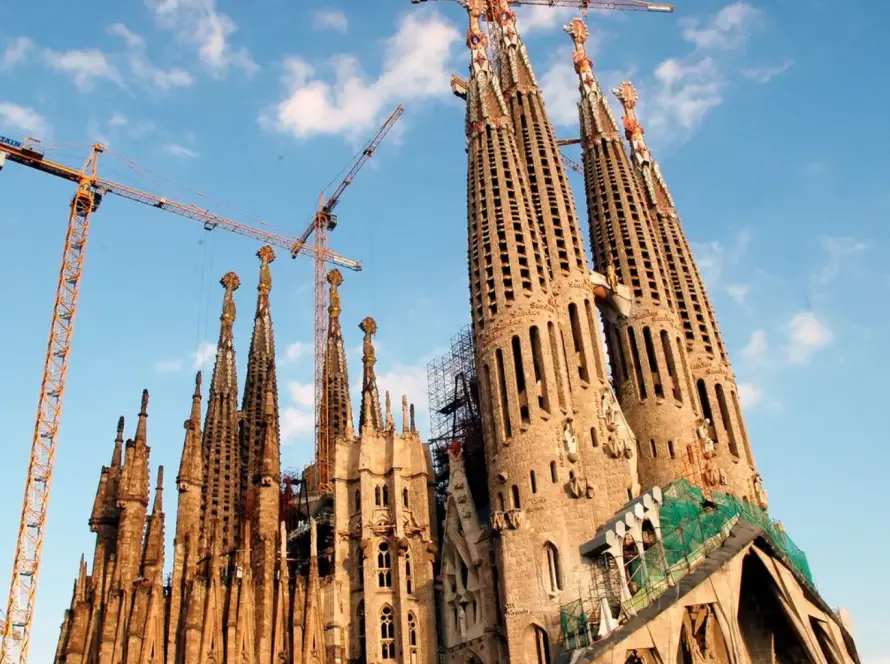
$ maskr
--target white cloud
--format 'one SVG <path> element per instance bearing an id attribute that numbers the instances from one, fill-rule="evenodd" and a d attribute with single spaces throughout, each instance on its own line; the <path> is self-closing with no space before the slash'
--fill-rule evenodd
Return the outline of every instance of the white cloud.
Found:
<path id="1" fill-rule="evenodd" d="M 749 342 L 742 351 L 742 355 L 751 360 L 755 360 L 762 359 L 768 350 L 768 345 L 766 333 L 763 329 L 757 329 L 752 334 Z"/>
<path id="2" fill-rule="evenodd" d="M 778 65 L 758 67 L 742 70 L 742 75 L 748 79 L 760 83 L 767 83 L 774 78 L 788 70 L 793 65 L 793 60 L 789 59 Z"/>
<path id="3" fill-rule="evenodd" d="M 176 143 L 171 143 L 163 146 L 163 151 L 173 156 L 189 158 L 195 158 L 199 156 L 199 153 L 189 148 Z"/>
<path id="4" fill-rule="evenodd" d="M 552 29 L 565 24 L 579 12 L 576 8 L 559 8 L 540 5 L 536 6 L 524 6 L 516 8 L 517 26 L 521 35 L 527 35 L 535 31 Z"/>
<path id="5" fill-rule="evenodd" d="M 128 119 L 121 113 L 114 111 L 108 121 L 108 125 L 111 127 L 122 127 L 128 125 Z"/>
<path id="6" fill-rule="evenodd" d="M 216 8 L 216 0 L 145 0 L 147 6 L 155 12 L 156 21 L 161 28 L 172 31 L 179 42 L 196 48 L 201 61 L 215 77 L 224 77 L 230 68 L 239 68 L 249 75 L 255 73 L 259 68 L 245 47 L 232 47 L 230 39 L 237 30 L 237 25 L 228 15 L 218 12 Z"/>
<path id="7" fill-rule="evenodd" d="M 454 24 L 435 13 L 424 16 L 408 13 L 401 21 L 395 34 L 386 41 L 383 70 L 377 79 L 371 80 L 361 70 L 358 58 L 343 53 L 332 58 L 333 82 L 324 81 L 309 62 L 295 56 L 287 58 L 283 65 L 287 97 L 261 115 L 260 122 L 265 128 L 303 138 L 321 134 L 340 134 L 354 136 L 376 126 L 383 112 L 398 103 L 449 96 L 450 62 L 453 48 L 462 37 Z"/>
<path id="8" fill-rule="evenodd" d="M 177 68 L 166 70 L 156 66 L 148 59 L 146 43 L 142 36 L 131 31 L 123 23 L 115 23 L 108 27 L 108 33 L 123 39 L 127 45 L 129 68 L 136 79 L 143 83 L 160 90 L 167 90 L 177 87 L 186 87 L 193 84 L 194 80 L 188 72 Z"/>
<path id="9" fill-rule="evenodd" d="M 791 363 L 807 363 L 814 352 L 829 345 L 833 339 L 833 334 L 825 322 L 816 317 L 812 312 L 804 311 L 796 314 L 789 323 L 789 337 L 788 358 Z"/>
<path id="10" fill-rule="evenodd" d="M 709 110 L 718 106 L 723 102 L 723 90 L 725 86 L 725 80 L 713 58 L 705 57 L 697 61 L 687 63 L 680 59 L 669 59 L 660 63 L 655 71 L 655 92 L 651 102 L 647 102 L 647 108 L 655 109 L 649 114 L 648 126 L 654 131 L 675 136 L 677 127 L 686 133 L 697 127 Z"/>
<path id="11" fill-rule="evenodd" d="M 390 391 L 393 414 L 396 423 L 396 428 L 400 430 L 402 425 L 401 418 L 401 398 L 403 394 L 407 396 L 409 404 L 413 403 L 415 407 L 415 417 L 417 429 L 424 435 L 428 434 L 429 429 L 427 373 L 426 362 L 422 361 L 415 364 L 407 365 L 396 362 L 384 373 L 377 376 L 378 389 L 382 400 L 386 391 Z"/>
<path id="12" fill-rule="evenodd" d="M 699 49 L 731 49 L 736 48 L 744 44 L 748 37 L 751 29 L 760 17 L 760 11 L 744 2 L 736 2 L 722 8 L 712 19 L 703 25 L 701 19 L 688 19 L 681 22 L 683 26 L 683 38 L 692 43 Z"/>
<path id="13" fill-rule="evenodd" d="M 317 10 L 312 13 L 312 27 L 316 30 L 332 30 L 336 32 L 343 33 L 347 33 L 349 23 L 346 15 L 343 11 L 337 10 Z"/>
<path id="14" fill-rule="evenodd" d="M 285 354 L 285 362 L 288 363 L 296 361 L 308 352 L 310 349 L 310 345 L 302 342 L 295 342 L 286 347 Z"/>
<path id="15" fill-rule="evenodd" d="M 49 124 L 46 119 L 31 108 L 21 106 L 10 102 L 0 101 L 0 127 L 6 128 L 11 127 L 15 128 L 26 134 L 41 136 L 46 136 L 49 131 Z"/>
<path id="16" fill-rule="evenodd" d="M 850 237 L 836 237 L 824 236 L 820 238 L 820 243 L 823 249 L 827 254 L 827 259 L 825 263 L 817 273 L 813 275 L 813 280 L 820 284 L 827 284 L 835 280 L 840 273 L 843 265 L 847 259 L 868 249 L 869 245 L 867 242 Z"/>
<path id="17" fill-rule="evenodd" d="M 75 84 L 82 93 L 92 90 L 95 80 L 109 80 L 120 86 L 124 85 L 117 69 L 110 61 L 107 55 L 98 49 L 93 48 L 82 50 L 77 49 L 61 52 L 53 51 L 49 49 L 43 51 L 43 60 L 46 65 L 57 71 L 72 75 Z"/>
<path id="18" fill-rule="evenodd" d="M 211 359 L 215 357 L 217 349 L 217 345 L 209 341 L 202 341 L 197 348 L 192 354 L 193 366 L 194 369 L 200 369 L 208 365 Z"/>
<path id="19" fill-rule="evenodd" d="M 739 305 L 743 305 L 750 291 L 750 287 L 745 284 L 728 284 L 726 289 L 731 298 Z"/>
<path id="20" fill-rule="evenodd" d="M 155 364 L 155 370 L 160 373 L 171 373 L 181 371 L 183 367 L 182 359 L 173 359 L 171 360 L 164 360 L 160 361 Z"/>
<path id="21" fill-rule="evenodd" d="M 285 407 L 280 414 L 280 431 L 282 444 L 289 444 L 294 438 L 305 436 L 314 432 L 314 417 L 311 411 L 307 412 L 291 407 Z"/>
<path id="22" fill-rule="evenodd" d="M 763 400 L 763 390 L 752 383 L 738 383 L 738 389 L 739 397 L 742 404 L 746 409 L 750 410 L 757 406 Z"/>
<path id="23" fill-rule="evenodd" d="M 6 47 L 0 54 L 0 71 L 6 70 L 24 62 L 27 57 L 34 48 L 34 43 L 29 37 L 16 37 L 10 41 Z"/>
<path id="24" fill-rule="evenodd" d="M 314 395 L 314 387 L 312 383 L 301 383 L 296 381 L 288 382 L 288 391 L 292 401 L 301 406 L 312 409 L 314 406 L 315 393 Z"/>

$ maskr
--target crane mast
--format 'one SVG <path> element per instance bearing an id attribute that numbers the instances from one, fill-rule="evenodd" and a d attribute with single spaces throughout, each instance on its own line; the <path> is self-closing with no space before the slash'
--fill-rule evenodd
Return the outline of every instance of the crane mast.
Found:
<path id="1" fill-rule="evenodd" d="M 328 333 L 328 293 L 326 287 L 326 267 L 323 261 L 315 260 L 314 305 L 314 403 L 316 419 L 316 444 L 314 485 L 320 492 L 327 493 L 331 492 L 331 459 L 327 387 L 325 378 L 326 344 Z M 306 244 L 313 232 L 316 256 L 327 250 L 327 232 L 336 228 L 337 218 L 332 213 L 344 192 L 377 149 L 405 110 L 400 103 L 365 147 L 352 167 L 329 198 L 325 202 L 324 195 L 320 195 L 318 207 L 312 221 L 300 237 L 297 246 L 301 248 Z"/>
<path id="2" fill-rule="evenodd" d="M 181 203 L 98 177 L 98 156 L 107 150 L 99 143 L 94 144 L 88 159 L 80 171 L 46 159 L 37 141 L 27 138 L 21 142 L 0 136 L 0 169 L 6 160 L 76 183 L 77 189 L 71 203 L 39 398 L 8 598 L 0 630 L 0 664 L 26 664 L 29 650 L 49 499 L 80 287 L 91 217 L 106 194 L 113 194 L 203 223 L 206 230 L 218 228 L 290 250 L 292 257 L 302 254 L 311 255 L 322 265 L 328 262 L 356 271 L 361 270 L 361 264 L 318 247 L 301 245 L 297 239 L 271 233 L 209 212 L 195 206 Z"/>
<path id="3" fill-rule="evenodd" d="M 593 10 L 616 10 L 674 13 L 674 6 L 669 4 L 629 0 L 600 1 L 594 0 L 510 0 L 510 4 L 517 5 L 530 5 L 545 6 L 557 8 L 576 8 L 582 11 Z M 460 2 L 464 0 L 411 0 L 412 4 L 434 1 L 450 1 Z"/>

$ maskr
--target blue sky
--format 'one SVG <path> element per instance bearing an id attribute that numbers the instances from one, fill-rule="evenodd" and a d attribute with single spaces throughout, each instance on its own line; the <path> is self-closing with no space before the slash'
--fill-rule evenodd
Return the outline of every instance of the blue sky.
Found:
<path id="1" fill-rule="evenodd" d="M 890 9 L 866 0 L 731 3 L 686 0 L 674 15 L 592 14 L 590 47 L 604 88 L 630 77 L 641 92 L 640 114 L 709 287 L 739 380 L 755 454 L 769 490 L 771 510 L 808 554 L 819 586 L 830 605 L 850 607 L 865 663 L 890 663 L 888 583 L 879 566 L 890 543 L 883 521 L 882 481 L 890 464 L 885 430 L 888 318 L 890 271 L 880 258 L 888 251 L 888 129 L 879 110 L 890 102 L 885 31 Z M 35 135 L 52 144 L 83 144 L 49 152 L 55 159 L 78 165 L 95 139 L 168 179 L 140 174 L 112 155 L 102 156 L 103 176 L 253 223 L 262 220 L 293 235 L 303 229 L 322 190 L 399 102 L 408 108 L 398 126 L 343 198 L 331 247 L 364 263 L 363 274 L 347 273 L 342 293 L 352 383 L 360 379 L 358 322 L 369 313 L 378 320 L 378 371 L 383 388 L 409 395 L 426 427 L 426 364 L 467 320 L 465 173 L 462 103 L 449 95 L 448 76 L 466 73 L 465 16 L 454 3 L 360 2 L 173 0 L 121 3 L 99 0 L 86 12 L 61 12 L 55 3 L 0 4 L 0 135 Z M 222 273 L 233 268 L 242 278 L 236 336 L 243 379 L 257 280 L 256 246 L 241 237 L 207 233 L 196 223 L 108 196 L 93 221 L 69 377 L 41 577 L 32 662 L 50 661 L 81 551 L 93 551 L 88 519 L 101 463 L 108 463 L 117 416 L 125 414 L 131 436 L 143 386 L 151 391 L 149 431 L 153 462 L 167 465 L 168 536 L 174 530 L 175 478 L 194 369 L 207 359 L 206 344 L 217 336 Z M 2 295 L 0 414 L 4 436 L 0 481 L 0 563 L 10 565 L 71 185 L 11 164 L 0 173 L 0 291 Z M 279 356 L 286 466 L 299 468 L 311 458 L 312 264 L 280 256 L 273 266 L 273 307 Z M 539 7 L 520 12 L 520 25 L 559 136 L 576 137 L 576 91 L 568 37 L 559 30 L 573 12 Z M 571 177 L 583 216 L 583 183 Z"/>

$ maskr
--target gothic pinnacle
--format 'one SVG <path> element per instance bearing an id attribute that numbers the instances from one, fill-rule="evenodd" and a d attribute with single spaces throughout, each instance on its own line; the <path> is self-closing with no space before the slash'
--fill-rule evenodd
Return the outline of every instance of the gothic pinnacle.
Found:
<path id="1" fill-rule="evenodd" d="M 164 470 L 164 466 L 160 465 L 158 468 L 153 507 L 152 514 L 157 515 L 163 511 L 163 490 Z"/>
<path id="2" fill-rule="evenodd" d="M 406 435 L 410 432 L 409 413 L 408 401 L 407 396 L 403 394 L 401 404 L 402 402 L 402 433 Z"/>
<path id="3" fill-rule="evenodd" d="M 185 423 L 187 428 L 191 422 L 197 426 L 199 425 L 201 412 L 201 401 L 202 397 L 201 393 L 202 377 L 202 372 L 197 370 L 195 377 L 195 387 L 192 399 L 192 407 L 190 416 L 190 420 Z"/>
<path id="4" fill-rule="evenodd" d="M 589 29 L 583 20 L 579 18 L 574 18 L 563 28 L 570 36 L 574 44 L 573 55 L 574 68 L 579 78 L 581 95 L 581 113 L 582 123 L 587 132 L 588 140 L 592 140 L 607 133 L 610 138 L 617 134 L 618 128 L 593 72 L 593 63 L 586 51 L 586 42 L 589 37 Z"/>
<path id="5" fill-rule="evenodd" d="M 363 368 L 362 401 L 360 415 L 360 430 L 367 424 L 379 430 L 383 424 L 381 415 L 379 395 L 374 368 L 376 361 L 375 349 L 373 344 L 372 337 L 377 331 L 376 321 L 372 317 L 367 317 L 358 325 L 364 333 L 363 350 Z"/>
<path id="6" fill-rule="evenodd" d="M 342 310 L 340 297 L 338 288 L 343 282 L 343 276 L 339 270 L 333 269 L 327 274 L 327 280 L 330 285 L 330 302 L 328 310 L 329 314 L 329 333 L 334 329 L 335 325 L 339 327 L 339 318 Z"/>
<path id="7" fill-rule="evenodd" d="M 223 276 L 220 282 L 225 290 L 221 320 L 230 331 L 236 317 L 236 310 L 233 295 L 234 291 L 240 287 L 240 280 L 236 273 L 230 271 Z"/>
<path id="8" fill-rule="evenodd" d="M 275 253 L 271 246 L 265 245 L 256 254 L 261 261 L 260 276 L 258 287 L 259 293 L 268 295 L 272 287 L 272 281 L 269 266 L 275 259 Z"/>
<path id="9" fill-rule="evenodd" d="M 111 464 L 111 468 L 120 468 L 122 459 L 122 448 L 124 439 L 125 417 L 120 415 L 117 426 L 117 430 Z"/>
<path id="10" fill-rule="evenodd" d="M 149 397 L 149 393 L 147 389 L 144 389 L 142 394 L 140 411 L 138 417 L 137 428 L 135 436 L 135 441 L 138 443 L 145 443 L 147 438 L 146 430 L 147 412 Z"/>

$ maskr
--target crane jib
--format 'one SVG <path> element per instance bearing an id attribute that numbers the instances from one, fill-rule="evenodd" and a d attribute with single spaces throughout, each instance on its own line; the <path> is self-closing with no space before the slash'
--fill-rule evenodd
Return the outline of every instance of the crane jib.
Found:
<path id="1" fill-rule="evenodd" d="M 17 149 L 21 149 L 23 144 L 19 141 L 0 135 L 0 144 L 4 144 Z"/>

